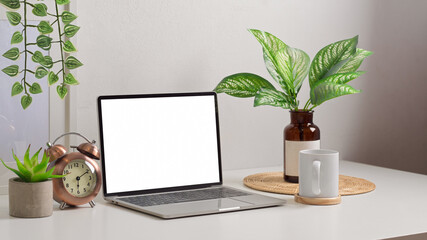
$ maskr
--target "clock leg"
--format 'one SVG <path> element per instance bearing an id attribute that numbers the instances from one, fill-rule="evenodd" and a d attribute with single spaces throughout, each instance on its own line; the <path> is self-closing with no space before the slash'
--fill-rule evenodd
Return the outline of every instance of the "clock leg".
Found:
<path id="1" fill-rule="evenodd" d="M 95 206 L 95 203 L 92 199 L 89 203 L 92 208 Z"/>
<path id="2" fill-rule="evenodd" d="M 58 207 L 62 210 L 65 209 L 66 205 L 66 203 L 65 202 L 61 202 L 60 207 Z"/>

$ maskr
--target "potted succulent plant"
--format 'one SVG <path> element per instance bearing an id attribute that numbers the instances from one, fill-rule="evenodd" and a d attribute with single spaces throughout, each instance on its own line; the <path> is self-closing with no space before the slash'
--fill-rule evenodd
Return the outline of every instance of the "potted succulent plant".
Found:
<path id="1" fill-rule="evenodd" d="M 6 165 L 2 159 L 0 159 L 4 166 L 15 173 L 18 177 L 9 179 L 9 213 L 11 216 L 27 218 L 46 217 L 52 215 L 53 209 L 53 191 L 51 178 L 61 178 L 61 175 L 52 175 L 54 168 L 52 168 L 46 171 L 49 161 L 46 151 L 44 152 L 42 160 L 39 163 L 38 158 L 41 148 L 30 158 L 30 146 L 29 146 L 24 156 L 24 161 L 22 164 L 21 162 L 12 150 L 13 157 L 17 164 L 18 170 L 12 168 Z"/>
<path id="2" fill-rule="evenodd" d="M 303 51 L 289 46 L 270 33 L 253 29 L 249 29 L 262 46 L 264 60 L 267 70 L 283 91 L 278 90 L 268 81 L 262 77 L 251 73 L 239 73 L 225 77 L 213 90 L 218 93 L 225 93 L 232 96 L 241 98 L 254 97 L 254 106 L 267 105 L 289 109 L 291 114 L 291 123 L 284 130 L 285 180 L 292 182 L 298 182 L 298 154 L 300 150 L 320 147 L 320 130 L 312 121 L 314 108 L 326 101 L 334 98 L 361 92 L 352 87 L 347 83 L 362 75 L 364 71 L 357 71 L 364 59 L 373 53 L 356 47 L 358 42 L 358 36 L 330 44 L 320 50 L 311 62 L 309 56 Z M 307 75 L 309 80 L 310 96 L 303 108 L 299 108 L 299 100 L 296 98 Z"/>

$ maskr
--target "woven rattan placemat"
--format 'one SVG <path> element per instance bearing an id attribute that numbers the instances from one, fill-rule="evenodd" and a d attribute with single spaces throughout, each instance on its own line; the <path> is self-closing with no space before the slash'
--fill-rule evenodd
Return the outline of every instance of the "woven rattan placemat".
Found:
<path id="1" fill-rule="evenodd" d="M 244 178 L 244 184 L 249 187 L 257 190 L 275 193 L 294 195 L 294 194 L 298 193 L 298 184 L 294 183 L 285 182 L 283 179 L 283 172 L 268 172 L 264 173 L 260 173 L 248 176 Z M 342 175 L 339 175 L 339 191 L 340 195 L 352 195 L 366 193 L 375 190 L 376 187 L 375 184 L 365 179 Z"/>

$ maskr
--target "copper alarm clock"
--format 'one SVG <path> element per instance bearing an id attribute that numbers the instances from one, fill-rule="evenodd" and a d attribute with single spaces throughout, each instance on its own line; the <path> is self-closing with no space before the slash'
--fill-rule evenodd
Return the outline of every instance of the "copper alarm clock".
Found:
<path id="1" fill-rule="evenodd" d="M 53 194 L 54 200 L 60 203 L 60 209 L 64 209 L 66 205 L 73 206 L 81 205 L 89 203 L 91 207 L 95 206 L 93 199 L 96 197 L 100 190 L 102 181 L 101 171 L 95 159 L 99 159 L 100 153 L 95 145 L 95 141 L 90 142 L 87 138 L 80 134 L 75 132 L 70 132 L 59 136 L 52 144 L 48 143 L 49 148 L 48 152 L 50 159 L 49 169 L 55 166 L 54 175 L 65 175 L 61 178 L 56 178 L 52 179 L 53 187 Z M 54 145 L 57 140 L 62 137 L 71 134 L 80 136 L 88 142 L 80 144 L 77 148 L 78 152 L 67 153 L 67 149 L 60 144 Z"/>

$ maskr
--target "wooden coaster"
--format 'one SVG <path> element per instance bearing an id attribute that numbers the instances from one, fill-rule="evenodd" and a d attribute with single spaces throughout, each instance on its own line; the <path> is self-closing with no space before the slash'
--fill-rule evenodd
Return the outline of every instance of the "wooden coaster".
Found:
<path id="1" fill-rule="evenodd" d="M 295 201 L 299 203 L 305 204 L 316 205 L 335 205 L 341 203 L 341 195 L 335 198 L 310 198 L 299 196 L 299 194 L 295 194 L 294 197 Z"/>
<path id="2" fill-rule="evenodd" d="M 299 192 L 298 185 L 297 183 L 293 183 L 285 182 L 283 178 L 283 172 L 268 172 L 266 173 L 260 173 L 252 175 L 245 177 L 243 181 L 245 185 L 249 187 L 257 190 L 275 193 L 294 195 Z M 375 184 L 365 179 L 342 175 L 339 175 L 339 194 L 343 196 L 346 195 L 352 195 L 366 193 L 375 190 L 376 187 Z"/>

